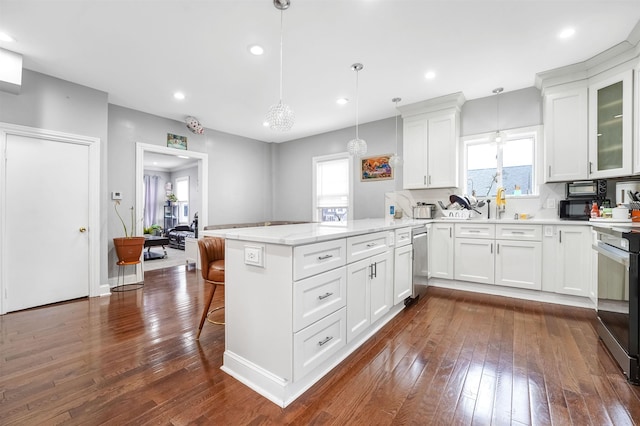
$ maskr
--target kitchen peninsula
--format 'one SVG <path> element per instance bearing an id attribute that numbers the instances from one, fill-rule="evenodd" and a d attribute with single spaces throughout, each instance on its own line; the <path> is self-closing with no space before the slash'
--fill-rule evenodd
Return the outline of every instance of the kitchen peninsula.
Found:
<path id="1" fill-rule="evenodd" d="M 226 238 L 225 269 L 225 349 L 222 369 L 229 374 L 280 406 L 285 407 L 325 375 L 373 335 L 405 307 L 394 298 L 394 243 L 410 234 L 411 227 L 425 226 L 425 221 L 372 219 L 344 222 L 318 223 L 211 230 L 203 231 L 204 236 L 217 236 Z"/>

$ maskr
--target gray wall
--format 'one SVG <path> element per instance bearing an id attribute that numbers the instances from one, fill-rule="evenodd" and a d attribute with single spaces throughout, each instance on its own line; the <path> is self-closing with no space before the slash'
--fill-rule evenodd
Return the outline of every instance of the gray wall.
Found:
<path id="1" fill-rule="evenodd" d="M 317 156 L 346 152 L 347 142 L 355 137 L 355 126 L 339 130 L 275 145 L 274 154 L 275 171 L 274 176 L 274 203 L 273 220 L 301 220 L 308 221 L 312 219 L 312 157 Z M 384 217 L 384 193 L 402 188 L 402 169 L 396 170 L 393 180 L 361 182 L 359 176 L 360 166 L 358 161 L 354 160 L 354 219 Z M 367 141 L 368 149 L 367 155 L 392 154 L 395 150 L 395 116 L 387 119 L 359 125 L 359 137 Z M 402 157 L 402 120 L 398 117 L 398 154 Z"/>
<path id="2" fill-rule="evenodd" d="M 508 92 L 504 92 L 499 95 L 499 116 L 498 129 L 502 130 L 543 124 L 542 111 L 542 99 L 540 90 L 534 87 Z M 463 106 L 461 112 L 461 136 L 484 133 L 496 130 L 497 116 L 497 101 L 496 94 L 488 97 L 469 100 Z"/>
<path id="3" fill-rule="evenodd" d="M 101 140 L 101 187 L 100 191 L 101 211 L 111 208 L 106 195 L 107 168 L 106 163 L 108 147 L 107 112 L 108 93 L 72 83 L 39 73 L 24 69 L 21 91 L 16 95 L 0 91 L 0 121 L 8 123 L 98 138 Z M 106 233 L 108 218 L 104 213 L 101 218 L 100 231 L 101 260 L 107 258 L 107 243 L 111 240 Z M 107 283 L 107 262 L 101 262 L 100 273 L 100 283 Z"/>

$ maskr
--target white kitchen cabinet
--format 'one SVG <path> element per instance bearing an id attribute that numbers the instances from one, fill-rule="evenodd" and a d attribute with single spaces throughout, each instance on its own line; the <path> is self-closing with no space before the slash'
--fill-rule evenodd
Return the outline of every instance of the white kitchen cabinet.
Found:
<path id="1" fill-rule="evenodd" d="M 633 172 L 636 174 L 640 173 L 640 61 L 634 71 L 634 140 L 634 145 L 633 149 L 634 157 Z"/>
<path id="2" fill-rule="evenodd" d="M 347 265 L 347 327 L 346 338 L 349 343 L 389 310 L 392 305 L 393 297 L 393 277 L 392 270 L 393 253 L 389 251 Z"/>
<path id="3" fill-rule="evenodd" d="M 564 294 L 586 297 L 591 297 L 592 251 L 591 244 L 592 236 L 590 226 L 568 225 L 559 225 L 555 226 L 547 225 L 544 240 L 544 268 L 549 269 L 545 273 L 545 285 L 544 290 Z"/>
<path id="4" fill-rule="evenodd" d="M 605 178 L 626 176 L 632 174 L 632 146 L 633 124 L 632 116 L 633 102 L 633 69 L 611 75 L 605 74 L 589 79 L 589 161 L 590 167 L 589 178 Z"/>
<path id="5" fill-rule="evenodd" d="M 187 265 L 191 263 L 196 264 L 196 270 L 201 270 L 200 261 L 200 256 L 199 252 L 198 239 L 190 237 L 185 237 L 185 251 L 186 261 Z"/>
<path id="6" fill-rule="evenodd" d="M 403 185 L 405 189 L 444 188 L 458 186 L 459 148 L 460 108 L 464 102 L 464 97 L 460 92 L 427 101 L 401 107 L 403 122 L 403 147 L 404 155 L 403 178 Z"/>
<path id="7" fill-rule="evenodd" d="M 541 290 L 542 282 L 542 243 L 539 241 L 525 241 L 507 240 L 496 240 L 495 271 L 495 284 L 498 285 L 535 290 Z"/>
<path id="8" fill-rule="evenodd" d="M 494 239 L 462 238 L 455 237 L 455 279 L 459 280 L 489 284 L 493 284 L 495 275 L 494 264 Z"/>
<path id="9" fill-rule="evenodd" d="M 406 298 L 412 295 L 412 264 L 413 244 L 403 245 L 394 249 L 394 267 L 393 290 L 393 305 L 403 303 Z"/>
<path id="10" fill-rule="evenodd" d="M 545 91 L 544 98 L 544 183 L 588 179 L 588 146 L 587 142 L 588 128 L 588 89 L 586 80 L 554 87 Z"/>
<path id="11" fill-rule="evenodd" d="M 403 147 L 405 160 L 403 170 L 403 183 L 405 189 L 439 188 L 458 187 L 458 158 L 459 114 L 455 112 L 443 114 L 427 114 L 411 117 L 404 120 L 403 129 Z"/>
<path id="12" fill-rule="evenodd" d="M 429 232 L 430 240 L 428 255 L 429 258 L 428 263 L 432 278 L 454 279 L 454 238 L 453 233 L 454 225 L 450 223 L 433 222 L 431 228 L 431 232 Z"/>

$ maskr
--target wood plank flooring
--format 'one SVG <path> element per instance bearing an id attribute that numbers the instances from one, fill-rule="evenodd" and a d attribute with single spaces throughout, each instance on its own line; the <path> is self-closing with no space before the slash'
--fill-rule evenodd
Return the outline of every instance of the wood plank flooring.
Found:
<path id="1" fill-rule="evenodd" d="M 593 311 L 429 287 L 427 296 L 405 310 L 337 368 L 286 409 L 278 407 L 221 371 L 225 328 L 206 322 L 200 341 L 193 339 L 208 287 L 195 272 L 181 266 L 146 273 L 145 289 L 101 298 L 84 299 L 0 316 L 0 425 L 38 425 L 47 424 L 100 425 L 148 424 L 171 425 L 201 424 L 214 425 L 406 425 L 627 425 L 640 424 L 640 388 L 628 384 L 596 336 Z M 214 305 L 223 303 L 219 294 L 214 300 Z"/>

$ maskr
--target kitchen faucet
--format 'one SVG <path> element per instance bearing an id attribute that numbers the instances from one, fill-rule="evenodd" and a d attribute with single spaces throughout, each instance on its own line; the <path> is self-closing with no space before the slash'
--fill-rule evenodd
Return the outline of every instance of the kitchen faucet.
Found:
<path id="1" fill-rule="evenodd" d="M 497 219 L 501 219 L 506 209 L 506 202 L 505 191 L 504 187 L 498 187 L 497 190 L 496 197 L 496 201 Z"/>

